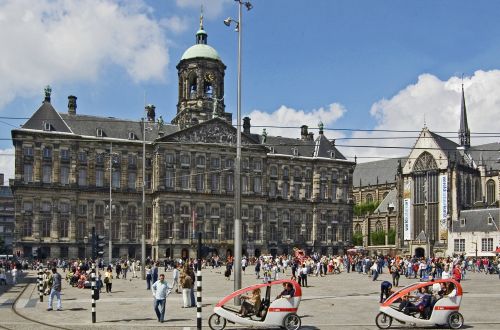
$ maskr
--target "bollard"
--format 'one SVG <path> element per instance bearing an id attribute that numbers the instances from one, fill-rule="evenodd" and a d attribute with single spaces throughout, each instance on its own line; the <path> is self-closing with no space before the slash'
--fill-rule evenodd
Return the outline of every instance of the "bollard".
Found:
<path id="1" fill-rule="evenodd" d="M 96 272 L 95 265 L 93 262 L 92 267 L 91 274 L 91 280 L 92 308 L 92 323 L 96 323 L 96 297 L 97 293 L 96 276 Z"/>
<path id="2" fill-rule="evenodd" d="M 198 231 L 198 237 L 197 266 L 196 272 L 197 294 L 197 329 L 202 329 L 202 280 L 201 269 L 202 251 L 201 253 L 202 247 L 202 233 Z"/>
<path id="3" fill-rule="evenodd" d="M 38 275 L 38 284 L 39 298 L 40 302 L 43 302 L 43 294 L 44 296 L 43 289 L 43 272 L 41 268 L 39 268 Z"/>

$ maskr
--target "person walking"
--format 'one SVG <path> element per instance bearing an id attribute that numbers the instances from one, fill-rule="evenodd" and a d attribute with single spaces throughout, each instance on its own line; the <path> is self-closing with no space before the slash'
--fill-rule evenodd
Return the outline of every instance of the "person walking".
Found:
<path id="1" fill-rule="evenodd" d="M 18 271 L 16 266 L 15 265 L 11 271 L 12 281 L 13 285 L 16 285 L 17 283 L 17 281 Z"/>
<path id="2" fill-rule="evenodd" d="M 192 286 L 193 281 L 191 277 L 189 276 L 188 269 L 187 270 L 188 265 L 185 265 L 183 270 L 180 276 L 180 284 L 182 288 L 183 306 L 181 307 L 186 308 L 187 308 L 191 306 L 191 300 L 190 293 Z"/>
<path id="3" fill-rule="evenodd" d="M 399 285 L 400 274 L 400 270 L 399 266 L 396 261 L 393 261 L 393 263 L 391 267 L 391 273 L 393 285 L 394 287 L 398 287 Z"/>
<path id="4" fill-rule="evenodd" d="M 153 295 L 155 299 L 154 305 L 154 309 L 157 316 L 159 322 L 163 323 L 165 314 L 166 306 L 166 298 L 170 293 L 171 289 L 168 285 L 167 281 L 165 281 L 165 277 L 164 273 L 159 275 L 159 280 L 153 283 L 152 288 Z"/>
<path id="5" fill-rule="evenodd" d="M 48 302 L 48 306 L 47 311 L 49 311 L 53 310 L 52 305 L 54 297 L 54 296 L 57 297 L 57 311 L 61 311 L 62 309 L 61 293 L 62 285 L 62 279 L 60 274 L 58 273 L 56 268 L 52 268 L 52 279 L 53 277 L 52 284 L 52 288 L 51 288 Z"/>
<path id="6" fill-rule="evenodd" d="M 152 275 L 151 267 L 148 265 L 145 270 L 146 276 L 146 280 L 147 290 L 150 290 Z"/>
<path id="7" fill-rule="evenodd" d="M 176 293 L 180 293 L 179 290 L 179 274 L 180 276 L 179 266 L 175 264 L 173 269 L 172 276 L 173 278 L 172 291 L 175 286 L 175 291 Z"/>
<path id="8" fill-rule="evenodd" d="M 110 267 L 109 265 L 105 273 L 104 281 L 106 288 L 106 293 L 111 293 L 112 289 L 112 281 L 113 277 L 111 265 Z"/>

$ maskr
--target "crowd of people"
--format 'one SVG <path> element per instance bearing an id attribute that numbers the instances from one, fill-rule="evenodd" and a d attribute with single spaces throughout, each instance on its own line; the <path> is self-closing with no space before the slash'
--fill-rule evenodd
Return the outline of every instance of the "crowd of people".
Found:
<path id="1" fill-rule="evenodd" d="M 242 257 L 241 269 L 244 274 L 251 268 L 256 280 L 266 283 L 273 280 L 288 279 L 297 281 L 300 286 L 307 287 L 309 276 L 321 277 L 343 273 L 361 274 L 375 282 L 382 273 L 390 273 L 392 282 L 387 281 L 381 282 L 381 301 L 386 298 L 393 287 L 398 287 L 400 276 L 423 280 L 452 278 L 459 282 L 466 277 L 468 272 L 478 272 L 486 274 L 499 273 L 499 258 L 475 258 L 460 256 L 441 258 L 419 258 L 407 256 L 371 256 L 361 253 L 328 256 L 316 254 L 306 255 L 302 250 L 295 250 L 293 255 Z M 0 285 L 16 284 L 17 280 L 25 269 L 44 270 L 43 279 L 43 293 L 49 296 L 48 310 L 52 310 L 52 300 L 58 298 L 57 310 L 62 310 L 60 297 L 61 287 L 61 279 L 65 280 L 69 286 L 82 289 L 91 287 L 91 267 L 96 266 L 96 288 L 101 292 L 104 287 L 107 294 L 112 294 L 112 281 L 138 278 L 142 269 L 140 261 L 130 258 L 120 258 L 106 265 L 101 258 L 94 265 L 91 259 L 76 259 L 72 260 L 56 259 L 45 260 L 45 264 L 38 260 L 0 260 Z M 198 265 L 196 259 L 166 259 L 162 262 L 147 258 L 145 266 L 145 290 L 151 290 L 155 298 L 155 310 L 159 322 L 164 322 L 166 297 L 172 292 L 182 295 L 182 308 L 196 307 L 195 290 L 196 281 L 195 272 Z M 221 258 L 215 255 L 201 260 L 201 269 L 209 268 L 219 270 L 223 273 L 226 279 L 230 279 L 235 267 L 233 257 Z M 242 315 L 256 309 L 258 292 L 254 292 L 253 296 L 244 298 Z M 171 280 L 165 278 L 162 270 L 171 274 Z M 63 276 L 56 272 L 58 268 L 62 270 Z"/>

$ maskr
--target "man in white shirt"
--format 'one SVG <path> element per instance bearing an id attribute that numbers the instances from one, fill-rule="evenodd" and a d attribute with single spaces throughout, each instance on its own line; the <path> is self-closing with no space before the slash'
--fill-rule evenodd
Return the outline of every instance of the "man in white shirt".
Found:
<path id="1" fill-rule="evenodd" d="M 155 282 L 152 286 L 152 290 L 155 300 L 154 309 L 158 318 L 158 321 L 162 323 L 164 322 L 164 319 L 166 307 L 166 297 L 170 294 L 171 288 L 167 285 L 169 284 L 165 281 L 165 277 L 164 273 L 159 275 L 159 280 Z"/>

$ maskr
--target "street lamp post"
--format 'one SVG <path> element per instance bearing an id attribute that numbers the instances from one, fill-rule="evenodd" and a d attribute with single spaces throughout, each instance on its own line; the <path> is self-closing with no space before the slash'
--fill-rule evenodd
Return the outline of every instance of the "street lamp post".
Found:
<path id="1" fill-rule="evenodd" d="M 108 264 L 109 266 L 112 262 L 112 159 L 113 155 L 112 150 L 112 141 L 110 144 L 109 165 L 109 260 Z"/>
<path id="2" fill-rule="evenodd" d="M 241 275 L 242 243 L 241 212 L 241 130 L 241 80 L 242 36 L 242 7 L 244 4 L 248 11 L 253 7 L 249 1 L 235 0 L 239 4 L 238 18 L 238 22 L 229 17 L 223 21 L 226 26 L 230 26 L 231 22 L 236 23 L 236 30 L 238 33 L 238 61 L 237 96 L 237 148 L 235 164 L 235 178 L 234 182 L 235 194 L 235 209 L 234 232 L 234 291 L 241 289 L 242 280 Z M 239 306 L 241 303 L 239 298 L 234 298 L 235 305 Z"/>

